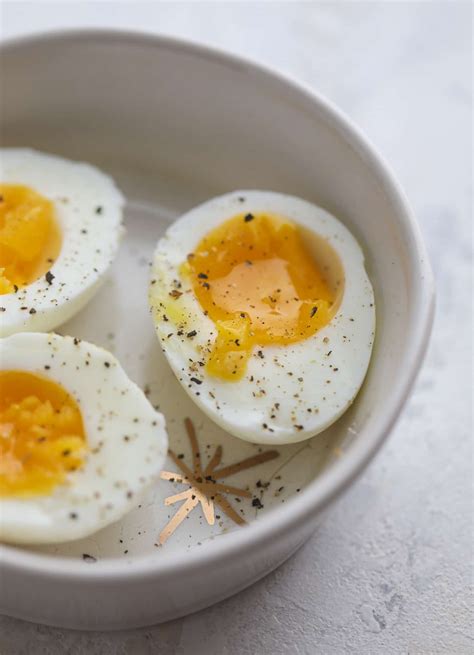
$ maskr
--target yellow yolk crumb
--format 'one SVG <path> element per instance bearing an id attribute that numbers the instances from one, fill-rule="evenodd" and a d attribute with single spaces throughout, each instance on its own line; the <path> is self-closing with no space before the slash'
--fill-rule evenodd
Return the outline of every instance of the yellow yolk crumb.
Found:
<path id="1" fill-rule="evenodd" d="M 86 450 L 86 439 L 80 410 L 74 398 L 58 384 L 46 378 L 24 371 L 0 371 L 0 496 L 28 497 L 47 494 L 58 485 L 64 482 L 68 473 L 81 467 Z"/>
<path id="2" fill-rule="evenodd" d="M 0 184 L 0 295 L 10 293 L 35 281 L 48 271 L 57 257 L 61 247 L 61 237 L 52 202 L 28 187 L 19 185 Z"/>
<path id="3" fill-rule="evenodd" d="M 206 363 L 206 370 L 211 374 L 226 380 L 239 380 L 245 372 L 248 359 L 256 346 L 289 344 L 306 339 L 330 321 L 335 311 L 334 294 L 304 243 L 302 233 L 295 224 L 274 215 L 256 213 L 238 215 L 228 220 L 206 235 L 182 267 L 182 272 L 190 276 L 194 292 L 201 306 L 216 326 L 218 335 Z"/>

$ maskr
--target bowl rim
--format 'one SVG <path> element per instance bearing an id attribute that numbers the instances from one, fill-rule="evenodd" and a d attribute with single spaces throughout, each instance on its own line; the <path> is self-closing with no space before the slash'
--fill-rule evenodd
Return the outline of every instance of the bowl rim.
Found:
<path id="1" fill-rule="evenodd" d="M 52 578 L 66 578 L 71 581 L 122 581 L 172 575 L 179 571 L 188 573 L 211 564 L 221 563 L 256 547 L 264 547 L 318 515 L 347 488 L 367 466 L 387 438 L 401 411 L 415 380 L 427 349 L 434 316 L 434 283 L 432 271 L 418 225 L 404 193 L 387 164 L 360 130 L 329 100 L 302 82 L 253 60 L 190 40 L 133 30 L 84 28 L 47 31 L 5 40 L 0 46 L 0 57 L 25 48 L 47 44 L 90 43 L 113 44 L 179 51 L 193 57 L 210 60 L 225 67 L 237 68 L 261 83 L 293 94 L 313 112 L 317 111 L 327 124 L 343 135 L 347 143 L 363 157 L 394 207 L 409 238 L 407 249 L 415 274 L 411 281 L 414 300 L 412 314 L 409 319 L 404 359 L 406 363 L 405 374 L 395 380 L 383 412 L 375 420 L 370 430 L 352 444 L 350 451 L 329 469 L 324 471 L 299 494 L 243 529 L 221 535 L 207 544 L 205 549 L 198 548 L 182 553 L 147 554 L 128 559 L 117 558 L 100 562 L 100 567 L 85 566 L 80 559 L 26 551 L 11 545 L 1 544 L 0 569 Z"/>

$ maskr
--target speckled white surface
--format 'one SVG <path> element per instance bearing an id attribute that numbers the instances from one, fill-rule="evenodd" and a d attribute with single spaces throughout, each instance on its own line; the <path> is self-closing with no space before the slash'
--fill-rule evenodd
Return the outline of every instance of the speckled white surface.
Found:
<path id="1" fill-rule="evenodd" d="M 210 3 L 123 3 L 112 8 L 110 3 L 35 3 L 2 3 L 2 37 L 59 27 L 110 26 L 151 30 L 190 38 L 252 57 L 298 77 L 332 99 L 356 121 L 394 168 L 418 215 L 432 259 L 438 286 L 438 305 L 431 348 L 414 393 L 387 446 L 364 475 L 339 502 L 311 540 L 280 569 L 232 599 L 194 615 L 158 627 L 119 633 L 81 633 L 58 630 L 0 617 L 0 655 L 60 654 L 83 655 L 159 653 L 165 655 L 255 655 L 424 654 L 463 655 L 473 652 L 471 580 L 473 523 L 472 422 L 470 407 L 472 329 L 470 309 L 472 210 L 472 120 L 472 5 L 468 3 L 235 3 L 218 6 Z"/>

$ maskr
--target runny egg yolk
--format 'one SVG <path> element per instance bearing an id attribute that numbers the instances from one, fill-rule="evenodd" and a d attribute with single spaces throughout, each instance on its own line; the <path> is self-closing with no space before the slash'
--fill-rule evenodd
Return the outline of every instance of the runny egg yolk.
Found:
<path id="1" fill-rule="evenodd" d="M 330 321 L 335 311 L 336 294 L 305 244 L 301 230 L 290 221 L 265 213 L 249 213 L 236 216 L 220 225 L 205 236 L 183 266 L 183 272 L 189 273 L 195 294 L 201 306 L 217 327 L 217 338 L 210 348 L 205 368 L 210 374 L 226 380 L 238 380 L 244 375 L 248 360 L 255 346 L 289 344 L 306 339 Z"/>
<path id="2" fill-rule="evenodd" d="M 29 187 L 18 185 L 0 184 L 0 294 L 8 294 L 37 280 L 49 270 L 59 254 L 61 246 L 61 236 L 53 203 Z"/>
<path id="3" fill-rule="evenodd" d="M 49 493 L 58 485 L 64 482 L 68 473 L 81 467 L 87 449 L 85 433 L 80 410 L 74 398 L 60 385 L 46 378 L 24 371 L 0 371 L 0 496 L 30 497 Z"/>

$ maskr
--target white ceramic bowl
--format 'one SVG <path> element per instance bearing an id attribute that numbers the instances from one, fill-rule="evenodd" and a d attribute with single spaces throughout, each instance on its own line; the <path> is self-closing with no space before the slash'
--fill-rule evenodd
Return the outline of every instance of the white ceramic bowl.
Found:
<path id="1" fill-rule="evenodd" d="M 97 629 L 134 627 L 170 619 L 206 606 L 247 586 L 279 565 L 306 540 L 329 504 L 355 479 L 383 443 L 399 414 L 424 356 L 433 316 L 433 283 L 429 265 L 415 220 L 397 183 L 362 135 L 334 107 L 310 90 L 252 63 L 202 47 L 166 38 L 103 31 L 53 34 L 10 42 L 1 51 L 2 90 L 0 111 L 3 146 L 28 146 L 97 164 L 115 176 L 128 198 L 126 217 L 128 236 L 108 284 L 94 301 L 62 330 L 113 348 L 132 377 L 149 390 L 166 415 L 173 447 L 188 454 L 181 418 L 192 416 L 202 443 L 222 444 L 226 463 L 253 454 L 256 447 L 226 435 L 201 414 L 178 385 L 161 356 L 146 307 L 147 261 L 159 236 L 173 217 L 208 197 L 239 188 L 270 189 L 297 195 L 323 206 L 343 220 L 363 245 L 376 295 L 377 338 L 367 379 L 353 407 L 330 430 L 305 444 L 282 447 L 276 460 L 230 478 L 230 484 L 247 485 L 256 493 L 256 480 L 271 479 L 271 486 L 260 493 L 265 507 L 260 511 L 245 500 L 242 510 L 250 525 L 240 528 L 225 520 L 210 528 L 195 511 L 162 548 L 155 548 L 156 536 L 174 509 L 164 507 L 164 498 L 174 492 L 170 483 L 162 480 L 149 501 L 122 521 L 87 540 L 66 545 L 37 548 L 2 547 L 0 611 L 21 618 L 65 627 Z M 82 553 L 92 554 L 97 560 L 83 559 Z"/>

